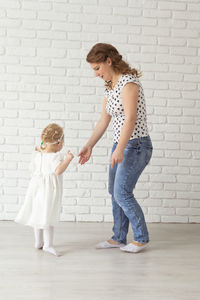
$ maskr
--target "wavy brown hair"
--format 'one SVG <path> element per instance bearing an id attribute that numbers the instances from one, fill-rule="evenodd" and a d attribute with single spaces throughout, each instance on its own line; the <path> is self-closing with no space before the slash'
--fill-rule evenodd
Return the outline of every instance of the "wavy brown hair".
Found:
<path id="1" fill-rule="evenodd" d="M 141 76 L 141 72 L 140 72 L 136 69 L 130 67 L 128 63 L 124 61 L 116 48 L 110 44 L 102 43 L 96 43 L 89 52 L 87 56 L 86 61 L 89 63 L 101 63 L 106 61 L 108 57 L 110 58 L 112 62 L 112 66 L 113 70 L 117 73 L 126 74 L 131 74 L 135 75 L 139 78 Z"/>

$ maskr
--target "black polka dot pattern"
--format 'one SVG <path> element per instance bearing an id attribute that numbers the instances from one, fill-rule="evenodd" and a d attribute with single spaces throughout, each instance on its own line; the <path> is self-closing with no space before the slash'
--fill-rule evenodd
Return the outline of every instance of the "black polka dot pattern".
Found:
<path id="1" fill-rule="evenodd" d="M 106 111 L 113 117 L 113 124 L 114 142 L 118 142 L 120 137 L 122 127 L 124 123 L 125 119 L 124 109 L 123 108 L 121 94 L 123 88 L 126 84 L 131 82 L 136 83 L 139 87 L 139 91 L 137 111 L 137 119 L 135 125 L 134 130 L 130 138 L 131 139 L 148 136 L 148 131 L 146 117 L 146 106 L 143 88 L 138 78 L 134 75 L 130 74 L 125 74 L 127 75 L 122 75 L 113 89 L 106 88 L 105 92 L 105 96 L 107 99 Z"/>

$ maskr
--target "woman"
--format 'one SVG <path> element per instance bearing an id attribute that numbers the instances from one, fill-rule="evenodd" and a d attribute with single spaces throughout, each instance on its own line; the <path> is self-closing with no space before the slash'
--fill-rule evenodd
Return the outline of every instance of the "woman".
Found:
<path id="1" fill-rule="evenodd" d="M 109 44 L 99 43 L 94 45 L 88 54 L 86 59 L 97 76 L 103 79 L 106 84 L 104 103 L 102 112 L 99 120 L 90 138 L 79 154 L 80 158 L 78 163 L 83 164 L 89 160 L 92 150 L 95 145 L 103 135 L 113 116 L 113 125 L 114 141 L 110 163 L 109 174 L 109 192 L 112 196 L 112 201 L 114 225 L 113 230 L 114 234 L 111 239 L 100 243 L 95 247 L 99 249 L 112 248 L 120 248 L 120 250 L 127 252 L 139 252 L 148 246 L 149 238 L 147 228 L 142 210 L 132 193 L 139 177 L 150 160 L 152 153 L 152 146 L 148 131 L 146 120 L 146 108 L 142 85 L 138 79 L 140 75 L 136 69 L 132 69 L 122 58 L 115 47 Z M 134 234 L 134 240 L 127 245 L 125 245 L 130 221 Z"/>

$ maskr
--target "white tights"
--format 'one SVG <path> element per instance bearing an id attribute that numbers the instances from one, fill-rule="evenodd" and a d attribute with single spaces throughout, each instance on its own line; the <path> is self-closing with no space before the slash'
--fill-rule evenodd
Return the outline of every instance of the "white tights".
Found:
<path id="1" fill-rule="evenodd" d="M 60 253 L 56 251 L 53 247 L 53 237 L 54 227 L 52 226 L 50 226 L 46 229 L 44 229 L 34 228 L 35 244 L 35 248 L 39 249 L 43 249 L 43 251 L 48 252 L 54 255 L 59 256 L 60 256 Z"/>

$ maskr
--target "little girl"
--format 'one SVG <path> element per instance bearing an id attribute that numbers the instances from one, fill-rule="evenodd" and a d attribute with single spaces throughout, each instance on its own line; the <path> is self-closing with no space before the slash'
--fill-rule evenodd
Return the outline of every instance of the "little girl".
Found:
<path id="1" fill-rule="evenodd" d="M 66 156 L 60 153 L 63 145 L 64 138 L 63 129 L 58 125 L 53 123 L 48 125 L 43 131 L 41 135 L 41 145 L 39 150 L 36 146 L 29 168 L 32 175 L 32 177 L 26 194 L 25 201 L 16 218 L 15 221 L 22 224 L 30 226 L 34 228 L 35 242 L 35 248 L 43 250 L 57 256 L 61 256 L 53 247 L 53 227 L 59 220 L 59 215 L 61 206 L 62 190 L 62 174 L 66 169 L 74 157 L 69 151 L 66 152 Z"/>

